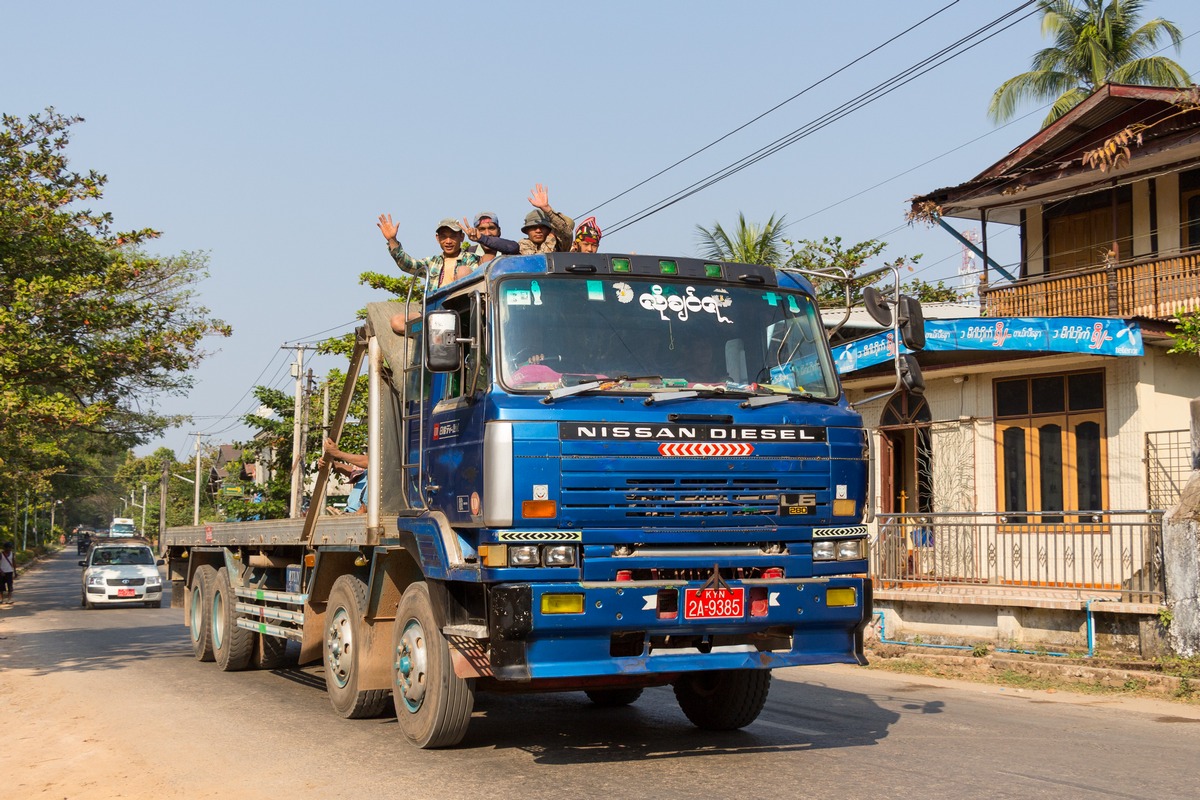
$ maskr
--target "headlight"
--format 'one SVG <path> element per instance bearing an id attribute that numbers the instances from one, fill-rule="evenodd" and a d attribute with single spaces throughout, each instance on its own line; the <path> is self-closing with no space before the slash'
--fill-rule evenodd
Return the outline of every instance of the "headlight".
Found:
<path id="1" fill-rule="evenodd" d="M 157 573 L 150 576 L 147 576 L 144 583 L 148 586 L 157 586 L 161 585 L 162 581 L 161 576 Z"/>
<path id="2" fill-rule="evenodd" d="M 539 566 L 540 562 L 539 545 L 511 545 L 508 549 L 509 566 Z"/>
<path id="3" fill-rule="evenodd" d="M 813 546 L 813 559 L 816 561 L 822 561 L 835 560 L 836 556 L 835 546 L 835 542 L 831 541 L 816 541 Z"/>
<path id="4" fill-rule="evenodd" d="M 87 586 L 105 586 L 105 580 L 102 575 L 90 575 L 87 580 Z"/>
<path id="5" fill-rule="evenodd" d="M 554 566 L 573 566 L 576 562 L 576 552 L 574 546 L 566 545 L 547 546 L 544 550 L 544 564 L 549 567 Z"/>
<path id="6" fill-rule="evenodd" d="M 852 539 L 848 540 L 842 540 L 837 542 L 836 551 L 838 560 L 859 560 L 865 558 L 865 539 Z"/>

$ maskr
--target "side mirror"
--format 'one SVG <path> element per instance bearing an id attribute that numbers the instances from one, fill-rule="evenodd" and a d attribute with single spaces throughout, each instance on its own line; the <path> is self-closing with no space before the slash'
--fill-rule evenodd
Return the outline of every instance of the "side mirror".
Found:
<path id="1" fill-rule="evenodd" d="M 905 295 L 901 295 L 897 307 L 897 313 L 902 341 L 911 350 L 917 351 L 923 349 L 926 343 L 923 313 L 920 302 L 915 298 Z"/>
<path id="2" fill-rule="evenodd" d="M 88 566 L 86 560 L 82 560 L 77 562 L 80 567 L 84 567 Z"/>
<path id="3" fill-rule="evenodd" d="M 890 328 L 893 323 L 892 313 L 887 301 L 883 299 L 881 292 L 875 286 L 867 286 L 862 291 L 862 296 L 865 309 L 873 320 L 885 328 Z"/>
<path id="4" fill-rule="evenodd" d="M 161 566 L 165 565 L 165 560 L 160 558 L 156 562 L 156 566 Z"/>
<path id="5" fill-rule="evenodd" d="M 906 390 L 915 395 L 923 395 L 925 391 L 925 385 L 919 364 L 915 355 L 907 353 L 899 355 L 899 363 L 900 381 Z"/>
<path id="6" fill-rule="evenodd" d="M 459 319 L 457 314 L 451 311 L 431 311 L 426 318 L 426 367 L 432 372 L 438 373 L 453 372 L 460 369 L 462 356 L 458 341 L 459 337 Z"/>

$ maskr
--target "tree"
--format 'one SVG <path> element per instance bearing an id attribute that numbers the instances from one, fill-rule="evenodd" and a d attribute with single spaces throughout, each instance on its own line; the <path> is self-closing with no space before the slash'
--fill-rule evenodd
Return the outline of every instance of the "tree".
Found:
<path id="1" fill-rule="evenodd" d="M 106 177 L 94 171 L 82 174 L 69 170 L 66 154 L 70 126 L 83 120 L 59 115 L 52 108 L 24 120 L 5 114 L 0 132 L 0 342 L 0 460 L 10 470 L 59 472 L 70 456 L 62 445 L 74 432 L 91 432 L 106 441 L 91 443 L 109 452 L 120 452 L 180 421 L 154 412 L 155 394 L 184 392 L 193 382 L 188 372 L 206 355 L 199 347 L 206 336 L 230 334 L 230 327 L 194 303 L 194 286 L 205 276 L 205 255 L 197 253 L 160 257 L 148 254 L 143 246 L 159 234 L 149 229 L 113 233 L 111 215 L 80 208 L 80 204 L 101 199 Z"/>
<path id="2" fill-rule="evenodd" d="M 1039 0 L 1043 38 L 1052 38 L 1055 43 L 1034 55 L 1031 71 L 1010 78 L 994 92 L 988 110 L 989 117 L 999 124 L 1014 117 L 1020 104 L 1028 100 L 1041 102 L 1053 100 L 1053 104 L 1041 127 L 1046 127 L 1061 117 L 1101 86 L 1108 83 L 1181 87 L 1190 85 L 1191 79 L 1186 70 L 1170 58 L 1153 55 L 1161 38 L 1169 38 L 1178 54 L 1184 37 L 1174 23 L 1158 17 L 1139 26 L 1138 22 L 1144 3 L 1140 0 Z"/>
<path id="3" fill-rule="evenodd" d="M 0 492 L 0 533 L 14 533 L 23 496 L 44 504 L 66 499 L 62 509 L 73 521 L 107 522 L 118 491 L 112 476 L 128 449 L 181 420 L 155 412 L 156 395 L 184 392 L 191 384 L 190 372 L 205 355 L 200 345 L 207 335 L 229 336 L 229 326 L 195 303 L 194 286 L 206 276 L 204 253 L 152 256 L 145 245 L 159 234 L 148 229 L 114 233 L 111 214 L 93 212 L 85 205 L 102 199 L 105 175 L 71 171 L 67 156 L 70 128 L 82 118 L 62 116 L 52 108 L 24 119 L 6 114 L 0 118 L 0 463 L 3 480 Z"/>
<path id="4" fill-rule="evenodd" d="M 843 271 L 853 274 L 861 270 L 869 260 L 881 256 L 888 243 L 873 239 L 845 247 L 840 236 L 818 240 L 783 241 L 790 252 L 785 266 L 801 270 L 839 273 Z M 901 291 L 923 302 L 953 301 L 959 298 L 957 292 L 939 280 L 935 285 L 913 277 L 909 282 L 901 284 Z M 822 306 L 836 306 L 845 304 L 845 290 L 841 282 L 829 279 L 815 278 L 813 282 Z M 912 272 L 923 255 L 917 254 L 913 256 L 898 256 L 889 266 Z M 851 283 L 851 304 L 856 305 L 862 303 L 861 290 L 874 281 L 857 280 Z M 894 287 L 890 273 L 885 273 L 882 279 L 881 291 L 890 297 Z"/>
<path id="5" fill-rule="evenodd" d="M 759 264 L 778 268 L 784 264 L 783 241 L 786 215 L 776 218 L 773 213 L 763 226 L 747 222 L 743 214 L 739 212 L 737 227 L 731 233 L 726 231 L 720 223 L 714 222 L 712 228 L 696 225 L 701 257 L 717 260 L 740 263 Z"/>

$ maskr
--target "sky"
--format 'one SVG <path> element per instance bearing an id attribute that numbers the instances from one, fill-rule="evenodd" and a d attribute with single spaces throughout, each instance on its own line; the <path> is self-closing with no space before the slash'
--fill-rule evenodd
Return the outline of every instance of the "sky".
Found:
<path id="1" fill-rule="evenodd" d="M 5 47 L 0 50 L 0 111 L 25 117 L 48 107 L 86 119 L 71 130 L 70 166 L 108 175 L 105 197 L 94 209 L 112 212 L 117 230 L 161 230 L 152 253 L 207 252 L 210 276 L 197 287 L 197 302 L 233 326 L 233 337 L 207 341 L 208 354 L 185 395 L 138 398 L 162 412 L 195 418 L 136 449 L 142 456 L 164 445 L 186 460 L 199 431 L 208 446 L 249 437 L 239 418 L 257 406 L 249 391 L 258 384 L 291 390 L 289 345 L 352 331 L 357 309 L 388 296 L 359 284 L 359 273 L 396 271 L 375 221 L 390 212 L 405 248 L 418 257 L 435 254 L 434 230 L 439 219 L 494 210 L 507 237 L 517 239 L 532 187 L 544 183 L 553 207 L 579 219 L 594 213 L 605 232 L 602 251 L 697 256 L 696 226 L 786 216 L 792 241 L 839 236 L 847 245 L 877 237 L 889 244 L 877 263 L 922 254 L 915 277 L 958 285 L 962 248 L 942 230 L 905 226 L 909 198 L 973 178 L 1037 131 L 1046 108 L 1026 105 L 1014 122 L 998 128 L 985 115 L 990 94 L 1006 79 L 1028 69 L 1033 52 L 1046 45 L 1028 7 L 1007 20 L 1016 24 L 901 86 L 895 77 L 1022 4 L 1017 0 L 862 0 L 857 3 L 693 2 L 509 3 L 317 2 L 93 3 L 7 3 Z M 881 85 L 897 88 L 736 174 L 618 231 L 617 225 Z M 1144 14 L 1174 21 L 1185 37 L 1200 33 L 1200 4 L 1190 0 L 1150 0 Z M 995 223 L 988 228 L 989 254 L 1005 264 L 1016 259 L 1017 232 Z M 1200 76 L 1199 34 L 1170 56 Z M 320 377 L 341 360 L 309 357 Z M 638 183 L 711 144 L 701 153 L 637 188 Z"/>

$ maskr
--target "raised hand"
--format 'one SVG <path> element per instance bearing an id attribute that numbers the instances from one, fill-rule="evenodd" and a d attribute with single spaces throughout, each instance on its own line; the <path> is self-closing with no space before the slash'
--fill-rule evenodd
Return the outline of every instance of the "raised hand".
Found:
<path id="1" fill-rule="evenodd" d="M 377 224 L 385 238 L 390 241 L 396 237 L 398 232 L 398 226 L 393 222 L 390 214 L 381 214 Z"/>
<path id="2" fill-rule="evenodd" d="M 468 239 L 475 242 L 479 242 L 481 235 L 478 229 L 471 226 L 468 219 L 465 216 L 462 220 L 462 224 L 463 230 Z"/>
<path id="3" fill-rule="evenodd" d="M 550 206 L 548 199 L 548 192 L 545 186 L 540 184 L 536 184 L 529 198 L 529 202 L 535 207 L 543 211 L 548 213 Z"/>

